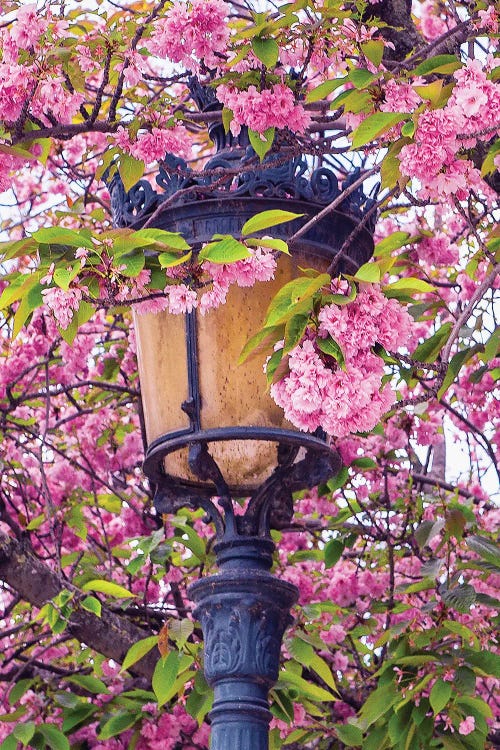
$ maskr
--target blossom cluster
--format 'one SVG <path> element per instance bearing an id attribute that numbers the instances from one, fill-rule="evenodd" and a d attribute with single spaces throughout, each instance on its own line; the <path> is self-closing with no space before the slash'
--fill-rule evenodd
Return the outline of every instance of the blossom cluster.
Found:
<path id="1" fill-rule="evenodd" d="M 371 350 L 377 343 L 389 350 L 394 350 L 408 342 L 411 330 L 411 318 L 403 307 L 394 300 L 388 300 L 376 286 L 366 285 L 353 302 L 340 306 L 333 303 L 322 308 L 318 315 L 319 323 L 317 337 L 322 340 L 330 336 L 341 347 L 345 362 L 345 368 L 321 351 L 311 328 L 307 331 L 305 339 L 290 352 L 288 361 L 289 373 L 271 386 L 271 396 L 284 410 L 286 418 L 302 430 L 312 432 L 319 427 L 332 436 L 342 437 L 352 432 L 362 432 L 371 430 L 394 401 L 394 392 L 389 384 L 382 385 L 384 361 Z"/>
<path id="2" fill-rule="evenodd" d="M 500 85 L 487 78 L 486 71 L 478 60 L 469 60 L 466 65 L 454 73 L 456 84 L 444 109 L 427 109 L 419 115 L 414 143 L 403 146 L 400 153 L 401 172 L 407 176 L 417 178 L 422 184 L 420 197 L 445 200 L 454 194 L 460 200 L 466 200 L 472 186 L 485 188 L 478 171 L 470 160 L 458 157 L 461 148 L 473 148 L 482 132 L 491 130 L 492 136 L 500 124 Z"/>
<path id="3" fill-rule="evenodd" d="M 179 282 L 166 287 L 164 296 L 147 299 L 134 305 L 135 310 L 140 314 L 152 313 L 167 309 L 172 314 L 182 314 L 198 308 L 202 315 L 206 314 L 210 309 L 214 309 L 225 303 L 231 285 L 242 287 L 251 287 L 258 281 L 269 281 L 275 277 L 276 261 L 274 253 L 271 249 L 263 247 L 249 248 L 250 257 L 228 264 L 205 261 L 199 264 L 197 271 L 198 280 L 194 286 L 194 281 L 186 282 L 185 271 L 174 268 L 168 269 L 168 275 Z M 134 290 L 144 297 L 147 293 L 145 289 L 138 289 Z"/>
<path id="4" fill-rule="evenodd" d="M 293 93 L 289 87 L 284 84 L 280 83 L 259 91 L 252 85 L 246 90 L 239 90 L 234 87 L 223 84 L 219 85 L 216 91 L 218 99 L 234 114 L 230 125 L 233 135 L 238 135 L 243 125 L 248 126 L 251 130 L 261 133 L 272 127 L 287 128 L 293 132 L 303 133 L 311 121 L 311 117 L 301 104 L 297 104 Z"/>
<path id="5" fill-rule="evenodd" d="M 182 126 L 178 125 L 170 128 L 153 126 L 151 130 L 139 132 L 135 141 L 131 141 L 129 132 L 120 125 L 113 141 L 126 153 L 130 154 L 135 158 L 141 160 L 147 165 L 164 158 L 169 153 L 188 159 L 191 155 L 191 148 L 187 136 L 187 132 Z"/>
<path id="6" fill-rule="evenodd" d="M 198 70 L 201 60 L 209 67 L 215 67 L 220 63 L 226 50 L 229 33 L 227 22 L 229 7 L 223 0 L 192 0 L 188 3 L 177 0 L 167 9 L 164 17 L 156 21 L 153 32 L 147 43 L 148 49 L 154 54 L 177 63 L 182 63 L 191 70 Z"/>

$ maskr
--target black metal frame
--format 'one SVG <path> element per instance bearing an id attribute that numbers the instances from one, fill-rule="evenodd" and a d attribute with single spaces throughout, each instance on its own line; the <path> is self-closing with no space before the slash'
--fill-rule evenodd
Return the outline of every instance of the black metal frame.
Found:
<path id="1" fill-rule="evenodd" d="M 184 505 L 205 507 L 214 523 L 220 540 L 239 534 L 269 534 L 270 528 L 281 528 L 291 520 L 292 513 L 291 496 L 293 492 L 317 485 L 325 481 L 339 470 L 341 463 L 339 455 L 327 443 L 325 433 L 312 435 L 301 432 L 272 427 L 242 426 L 223 427 L 206 430 L 201 429 L 201 398 L 199 381 L 196 313 L 186 313 L 186 347 L 188 382 L 188 397 L 180 407 L 189 417 L 190 427 L 166 434 L 153 441 L 148 447 L 143 468 L 155 488 L 154 506 L 159 513 L 172 512 Z M 276 468 L 271 476 L 253 493 L 244 516 L 236 516 L 231 498 L 232 493 L 219 468 L 209 451 L 210 443 L 231 440 L 247 440 L 273 442 L 277 443 Z M 185 447 L 189 449 L 189 467 L 200 482 L 181 481 L 165 472 L 164 460 L 167 455 Z M 215 495 L 226 513 L 224 518 L 211 499 Z M 281 513 L 277 501 L 277 496 L 282 501 Z M 304 455 L 300 457 L 300 449 Z"/>

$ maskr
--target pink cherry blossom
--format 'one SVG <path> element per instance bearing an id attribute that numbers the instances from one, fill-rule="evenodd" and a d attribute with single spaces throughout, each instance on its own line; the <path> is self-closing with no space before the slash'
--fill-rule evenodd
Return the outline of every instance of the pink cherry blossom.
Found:
<path id="1" fill-rule="evenodd" d="M 53 313 L 55 318 L 63 330 L 66 329 L 72 321 L 75 310 L 78 310 L 82 296 L 82 290 L 76 288 L 65 291 L 56 286 L 51 288 L 42 290 L 44 302 Z"/>
<path id="2" fill-rule="evenodd" d="M 459 734 L 466 736 L 466 735 L 470 734 L 474 731 L 475 727 L 475 720 L 474 716 L 468 715 L 460 724 L 458 730 Z"/>
<path id="3" fill-rule="evenodd" d="M 190 312 L 197 306 L 197 296 L 196 291 L 189 289 L 185 284 L 180 284 L 178 285 L 174 285 L 169 288 L 169 306 L 168 308 L 170 313 L 178 314 Z"/>
<path id="4" fill-rule="evenodd" d="M 189 3 L 175 0 L 162 18 L 155 23 L 153 33 L 147 43 L 148 49 L 156 55 L 167 58 L 177 63 L 181 62 L 195 71 L 202 59 L 208 66 L 218 66 L 226 49 L 229 33 L 226 22 L 229 6 L 222 0 L 193 0 Z"/>
<path id="5" fill-rule="evenodd" d="M 296 104 L 294 95 L 289 87 L 281 83 L 273 85 L 271 89 L 265 89 L 258 91 L 252 84 L 245 92 L 224 84 L 217 86 L 217 97 L 225 106 L 233 112 L 233 119 L 231 123 L 231 129 L 234 135 L 239 134 L 242 124 L 259 133 L 264 133 L 269 127 L 285 128 L 287 127 L 294 132 L 304 132 L 310 122 L 311 116 L 300 104 Z"/>
<path id="6" fill-rule="evenodd" d="M 48 26 L 48 21 L 38 13 L 36 4 L 25 4 L 20 7 L 17 14 L 17 18 L 10 30 L 11 37 L 18 46 L 23 49 L 28 49 L 36 44 Z"/>

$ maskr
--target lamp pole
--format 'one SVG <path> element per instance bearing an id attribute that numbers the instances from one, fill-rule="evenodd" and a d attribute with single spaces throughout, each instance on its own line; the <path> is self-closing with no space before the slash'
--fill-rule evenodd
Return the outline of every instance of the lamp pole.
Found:
<path id="1" fill-rule="evenodd" d="M 278 679 L 281 642 L 299 594 L 296 587 L 270 574 L 275 549 L 270 530 L 288 527 L 293 514 L 292 493 L 321 484 L 341 470 L 341 459 L 320 431 L 310 436 L 288 424 L 265 391 L 260 364 L 235 365 L 240 349 L 261 321 L 273 293 L 304 266 L 325 270 L 355 229 L 357 238 L 339 264 L 339 269 L 352 273 L 373 254 L 372 220 L 362 219 L 373 203 L 358 189 L 350 193 L 340 205 L 299 237 L 290 256 L 283 257 L 275 284 L 261 284 L 262 290 L 235 290 L 224 307 L 201 319 L 195 309 L 183 318 L 166 314 L 137 316 L 138 362 L 148 441 L 144 470 L 155 490 L 154 506 L 160 515 L 187 506 L 205 509 L 216 530 L 215 556 L 219 572 L 192 583 L 188 590 L 204 635 L 204 673 L 215 694 L 211 713 L 211 750 L 267 750 L 270 719 L 268 692 Z M 281 208 L 301 216 L 272 232 L 285 241 L 343 192 L 333 171 L 324 165 L 312 171 L 305 157 L 271 153 L 260 165 L 243 132 L 237 139 L 225 132 L 221 123 L 211 123 L 208 132 L 217 150 L 201 172 L 193 172 L 183 160 L 167 154 L 156 177 L 159 192 L 143 179 L 127 193 L 116 174 L 110 183 L 114 225 L 140 228 L 146 225 L 182 233 L 195 253 L 216 234 L 238 234 L 246 220 L 263 210 Z M 191 94 L 202 111 L 221 109 L 212 91 L 191 80 Z M 235 514 L 235 498 L 248 498 L 244 514 Z M 185 361 L 172 363 L 171 352 L 185 348 Z"/>

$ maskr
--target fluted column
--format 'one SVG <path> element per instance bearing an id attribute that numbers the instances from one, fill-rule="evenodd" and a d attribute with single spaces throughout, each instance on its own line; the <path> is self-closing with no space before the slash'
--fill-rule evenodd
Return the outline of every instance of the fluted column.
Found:
<path id="1" fill-rule="evenodd" d="M 268 750 L 269 723 L 272 717 L 268 703 L 268 692 L 278 679 L 281 643 L 285 629 L 291 622 L 290 609 L 297 600 L 298 592 L 296 587 L 273 576 L 269 573 L 274 545 L 270 539 L 242 536 L 216 545 L 220 573 L 200 580 L 190 586 L 189 595 L 196 604 L 195 614 L 201 623 L 204 636 L 204 668 L 207 681 L 214 688 L 214 704 L 209 716 L 211 723 L 211 750 Z"/>

